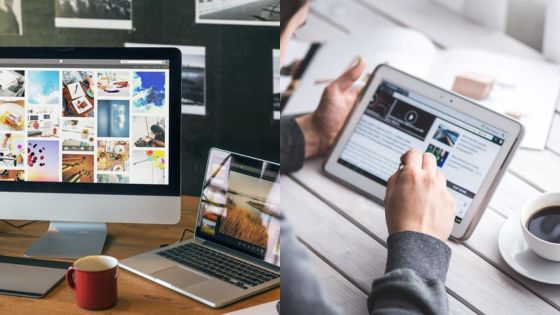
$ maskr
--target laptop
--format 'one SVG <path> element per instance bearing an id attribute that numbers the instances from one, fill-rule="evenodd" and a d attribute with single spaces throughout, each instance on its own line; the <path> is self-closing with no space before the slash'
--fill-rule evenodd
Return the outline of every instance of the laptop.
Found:
<path id="1" fill-rule="evenodd" d="M 212 148 L 209 154 L 199 205 L 194 238 L 122 260 L 120 266 L 125 269 L 194 299 L 215 308 L 224 306 L 280 285 L 280 173 L 278 164 L 263 160 L 219 149 Z"/>

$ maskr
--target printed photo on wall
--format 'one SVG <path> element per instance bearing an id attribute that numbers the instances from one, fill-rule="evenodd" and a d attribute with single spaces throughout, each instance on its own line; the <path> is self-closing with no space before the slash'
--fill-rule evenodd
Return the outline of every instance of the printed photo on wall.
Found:
<path id="1" fill-rule="evenodd" d="M 280 26 L 280 0 L 195 0 L 196 4 L 196 23 L 205 24 L 220 24 L 243 25 L 270 26 Z"/>
<path id="2" fill-rule="evenodd" d="M 107 29 L 119 29 L 130 30 L 133 28 L 132 17 L 132 0 L 54 0 L 55 8 L 55 26 L 61 28 L 84 28 Z"/>
<path id="3" fill-rule="evenodd" d="M 22 20 L 21 0 L 0 0 L 0 35 L 23 35 Z"/>
<path id="4" fill-rule="evenodd" d="M 281 90 L 280 84 L 281 86 L 280 77 L 280 52 L 278 49 L 274 49 L 273 52 L 273 107 L 274 119 L 278 120 L 280 119 L 281 101 L 281 95 L 280 88 Z"/>
<path id="5" fill-rule="evenodd" d="M 125 43 L 125 47 L 171 47 L 179 49 L 182 54 L 182 114 L 206 115 L 206 51 L 205 47 L 195 46 L 162 45 L 156 44 L 129 43 Z"/>

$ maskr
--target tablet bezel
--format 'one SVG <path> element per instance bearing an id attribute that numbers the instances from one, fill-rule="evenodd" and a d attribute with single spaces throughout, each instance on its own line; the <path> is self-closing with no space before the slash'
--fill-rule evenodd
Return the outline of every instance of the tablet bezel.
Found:
<path id="1" fill-rule="evenodd" d="M 387 65 L 380 65 L 375 69 L 366 86 L 362 91 L 355 105 L 325 162 L 323 167 L 325 172 L 329 175 L 372 197 L 382 203 L 385 195 L 386 186 L 376 182 L 338 163 L 337 161 L 346 145 L 370 100 L 373 96 L 381 82 L 387 81 L 405 89 L 414 92 L 439 104 L 444 105 L 451 109 L 506 132 L 508 135 L 490 168 L 483 180 L 469 208 L 460 223 L 455 223 L 451 235 L 454 239 L 465 240 L 470 236 L 487 205 L 495 189 L 513 156 L 512 152 L 517 149 L 524 133 L 524 127 L 518 122 L 449 91 L 444 90 L 421 79 L 414 77 Z"/>

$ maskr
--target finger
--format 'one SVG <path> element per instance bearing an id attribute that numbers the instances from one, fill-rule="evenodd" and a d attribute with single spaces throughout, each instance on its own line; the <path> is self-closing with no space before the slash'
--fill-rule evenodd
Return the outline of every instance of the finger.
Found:
<path id="1" fill-rule="evenodd" d="M 432 153 L 425 152 L 423 155 L 422 169 L 429 173 L 434 174 L 437 169 L 437 161 L 435 157 Z"/>
<path id="2" fill-rule="evenodd" d="M 398 172 L 398 170 L 396 173 L 389 177 L 388 181 L 387 182 L 387 191 L 390 191 L 394 185 L 395 184 L 396 176 Z"/>
<path id="3" fill-rule="evenodd" d="M 350 97 L 354 99 L 354 100 L 359 96 L 363 89 L 363 87 L 359 86 L 354 86 L 349 92 Z"/>
<path id="4" fill-rule="evenodd" d="M 421 169 L 422 167 L 422 163 L 423 159 L 422 157 L 422 153 L 416 149 L 412 149 L 408 151 L 402 156 L 401 157 L 401 162 L 403 163 L 405 168 L 412 168 Z"/>
<path id="5" fill-rule="evenodd" d="M 387 188 L 385 194 L 384 200 L 384 204 L 387 205 L 388 200 L 389 200 L 396 181 L 397 174 L 396 173 L 390 177 L 389 178 L 387 182 Z"/>
<path id="6" fill-rule="evenodd" d="M 348 101 L 344 103 L 349 111 L 351 109 L 355 106 L 357 98 L 361 92 L 362 88 L 358 87 L 353 87 L 352 89 L 347 92 L 347 97 Z"/>
<path id="7" fill-rule="evenodd" d="M 444 175 L 441 171 L 442 170 L 437 169 L 436 172 L 436 176 L 440 182 L 442 182 L 445 186 L 446 184 L 446 179 Z"/>
<path id="8" fill-rule="evenodd" d="M 350 89 L 355 81 L 359 79 L 364 70 L 365 66 L 365 62 L 363 58 L 358 57 L 356 62 L 344 73 L 331 84 L 337 85 L 337 87 L 343 91 Z"/>

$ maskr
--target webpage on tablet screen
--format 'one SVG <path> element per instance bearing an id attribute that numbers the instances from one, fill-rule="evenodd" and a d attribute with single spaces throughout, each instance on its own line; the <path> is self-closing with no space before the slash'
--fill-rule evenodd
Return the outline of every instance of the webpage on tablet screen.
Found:
<path id="1" fill-rule="evenodd" d="M 507 136 L 504 132 L 487 126 L 483 123 L 460 113 L 448 111 L 444 113 L 435 109 L 427 98 L 409 91 L 384 80 L 379 86 L 364 112 L 341 154 L 337 162 L 379 183 L 386 185 L 387 180 L 398 167 L 401 155 L 411 148 L 434 154 L 438 166 L 446 176 L 448 190 L 456 197 L 457 205 L 456 223 L 460 223 L 496 157 Z"/>

